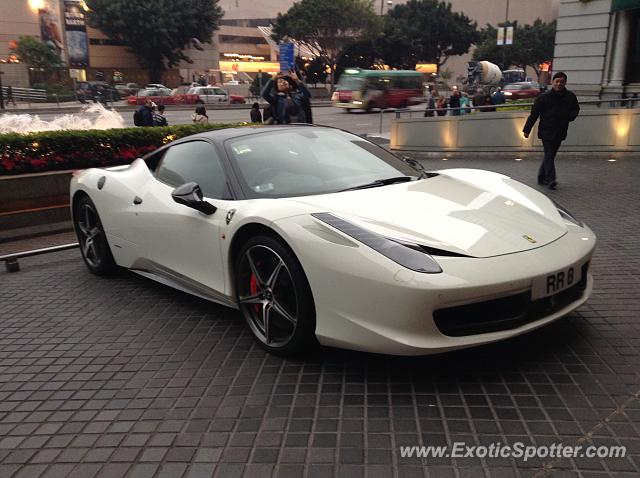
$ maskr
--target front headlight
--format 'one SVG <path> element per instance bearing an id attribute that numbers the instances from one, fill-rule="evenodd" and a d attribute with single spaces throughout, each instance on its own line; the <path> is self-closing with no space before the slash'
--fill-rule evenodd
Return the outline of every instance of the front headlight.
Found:
<path id="1" fill-rule="evenodd" d="M 424 252 L 388 239 L 378 234 L 360 227 L 354 224 L 328 213 L 313 213 L 312 216 L 321 221 L 331 226 L 376 251 L 395 262 L 413 271 L 424 273 L 441 273 L 442 270 L 438 263 L 429 255 Z"/>
<path id="2" fill-rule="evenodd" d="M 576 218 L 575 216 L 568 211 L 569 210 L 554 200 L 552 200 L 558 211 L 560 215 L 563 219 L 576 225 L 580 227 L 584 227 L 584 223 Z"/>

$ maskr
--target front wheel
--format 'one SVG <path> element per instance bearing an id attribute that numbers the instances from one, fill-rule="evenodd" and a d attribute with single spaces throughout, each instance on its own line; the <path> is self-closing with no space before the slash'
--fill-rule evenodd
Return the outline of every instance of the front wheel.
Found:
<path id="1" fill-rule="evenodd" d="M 236 293 L 240 310 L 254 336 L 263 347 L 273 353 L 281 355 L 291 355 L 299 352 L 315 342 L 315 308 L 310 287 L 302 267 L 293 253 L 281 241 L 269 236 L 255 236 L 243 245 L 236 261 L 235 271 Z"/>
<path id="2" fill-rule="evenodd" d="M 88 196 L 83 196 L 78 202 L 74 208 L 73 221 L 81 252 L 84 261 L 90 271 L 97 275 L 107 275 L 115 269 L 116 265 L 109 246 L 107 240 L 105 232 L 94 204 Z"/>

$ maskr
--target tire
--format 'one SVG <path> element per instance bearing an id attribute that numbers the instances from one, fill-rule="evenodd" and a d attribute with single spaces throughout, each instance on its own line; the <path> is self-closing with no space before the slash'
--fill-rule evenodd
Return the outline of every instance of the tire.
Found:
<path id="1" fill-rule="evenodd" d="M 94 204 L 88 196 L 83 196 L 74 207 L 73 222 L 78 241 L 83 259 L 86 265 L 91 272 L 97 275 L 103 276 L 111 273 L 117 268 L 109 246 L 104 229 Z"/>
<path id="2" fill-rule="evenodd" d="M 236 299 L 242 314 L 253 335 L 261 346 L 270 352 L 279 355 L 292 355 L 308 349 L 316 343 L 315 334 L 315 307 L 311 290 L 302 267 L 292 251 L 279 240 L 266 234 L 249 239 L 241 248 L 235 262 L 235 281 Z"/>

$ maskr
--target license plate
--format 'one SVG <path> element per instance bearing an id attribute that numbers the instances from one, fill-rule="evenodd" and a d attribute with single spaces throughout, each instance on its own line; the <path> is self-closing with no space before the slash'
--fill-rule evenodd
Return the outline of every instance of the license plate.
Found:
<path id="1" fill-rule="evenodd" d="M 536 300 L 556 294 L 571 287 L 581 281 L 582 266 L 578 265 L 574 265 L 563 269 L 537 278 L 533 280 L 531 294 L 532 300 Z"/>

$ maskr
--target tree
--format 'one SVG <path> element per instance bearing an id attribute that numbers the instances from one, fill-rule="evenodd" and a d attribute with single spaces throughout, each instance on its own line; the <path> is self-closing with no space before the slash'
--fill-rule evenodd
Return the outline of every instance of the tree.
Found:
<path id="1" fill-rule="evenodd" d="M 261 90 L 268 82 L 273 77 L 268 73 L 262 72 L 258 72 L 256 76 L 253 80 L 249 88 L 249 90 L 253 96 L 257 97 L 261 97 Z"/>
<path id="2" fill-rule="evenodd" d="M 512 64 L 524 69 L 528 66 L 534 69 L 538 76 L 540 72 L 540 64 L 552 59 L 555 39 L 556 21 L 547 24 L 538 19 L 531 25 L 520 26 L 516 22 L 510 24 L 514 27 L 514 34 L 513 45 L 496 45 L 497 29 L 490 24 L 481 31 L 481 39 L 472 57 L 477 60 L 486 60 L 496 64 L 503 70 L 508 69 Z M 503 22 L 499 27 L 505 26 Z"/>
<path id="3" fill-rule="evenodd" d="M 517 54 L 514 59 L 514 64 L 521 66 L 524 70 L 528 66 L 535 70 L 537 76 L 540 74 L 540 64 L 553 59 L 556 29 L 556 21 L 547 24 L 538 19 L 531 25 L 526 25 L 518 29 L 517 35 L 518 41 L 522 46 L 518 49 Z"/>
<path id="4" fill-rule="evenodd" d="M 377 44 L 377 39 L 366 38 L 350 45 L 343 51 L 338 60 L 336 67 L 336 79 L 338 79 L 346 68 L 380 69 L 384 63 L 380 54 L 381 49 Z"/>
<path id="5" fill-rule="evenodd" d="M 55 51 L 47 45 L 35 37 L 31 36 L 20 36 L 18 40 L 11 46 L 10 51 L 16 55 L 20 60 L 36 71 L 42 71 L 45 81 L 49 79 L 54 70 L 63 66 L 61 59 Z"/>
<path id="6" fill-rule="evenodd" d="M 390 66 L 407 69 L 414 69 L 416 64 L 420 61 L 435 63 L 439 69 L 444 65 L 450 56 L 466 54 L 470 47 L 481 38 L 476 28 L 476 23 L 462 13 L 452 11 L 451 3 L 435 0 L 410 0 L 406 3 L 396 6 L 387 13 L 385 20 L 384 35 L 378 42 L 381 55 Z"/>
<path id="7" fill-rule="evenodd" d="M 111 38 L 123 42 L 148 71 L 151 82 L 161 82 L 162 73 L 182 61 L 193 62 L 183 51 L 190 45 L 202 51 L 202 43 L 211 43 L 213 33 L 218 27 L 223 11 L 217 4 L 217 0 L 116 0 L 85 0 L 89 10 L 87 17 L 88 22 L 92 27 L 97 28 Z"/>
<path id="8" fill-rule="evenodd" d="M 380 19 L 374 12 L 372 0 L 302 0 L 293 5 L 285 14 L 279 14 L 274 25 L 272 37 L 275 41 L 290 40 L 296 41 L 318 56 L 326 59 L 331 68 L 331 87 L 335 81 L 335 70 L 337 61 L 342 51 L 349 45 L 366 35 L 378 30 Z"/>

